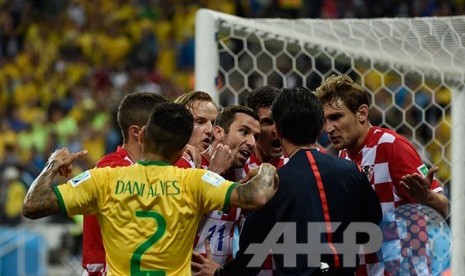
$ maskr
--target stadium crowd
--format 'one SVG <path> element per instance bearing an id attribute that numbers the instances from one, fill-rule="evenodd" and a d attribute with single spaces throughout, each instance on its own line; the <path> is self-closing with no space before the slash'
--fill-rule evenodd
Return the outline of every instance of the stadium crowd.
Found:
<path id="1" fill-rule="evenodd" d="M 13 207 L 25 192 L 19 183 L 30 183 L 44 165 L 46 157 L 57 148 L 67 145 L 71 150 L 89 149 L 89 155 L 81 164 L 82 169 L 92 167 L 98 159 L 121 143 L 121 136 L 115 121 L 117 105 L 125 94 L 135 91 L 152 91 L 171 99 L 193 89 L 194 41 L 194 24 L 195 12 L 202 7 L 246 17 L 319 17 L 324 18 L 406 16 L 439 16 L 463 14 L 465 5 L 463 0 L 448 1 L 442 0 L 355 1 L 345 0 L 257 1 L 210 1 L 206 0 L 190 1 L 123 1 L 101 0 L 97 2 L 81 0 L 55 1 L 2 0 L 0 4 L 0 129 L 0 165 L 1 177 L 0 194 L 2 209 L 17 210 L 10 212 L 13 220 L 5 219 L 5 212 L 0 217 L 2 222 L 16 224 L 15 216 L 19 216 L 19 210 Z M 14 192 L 7 193 L 9 182 L 16 183 Z"/>

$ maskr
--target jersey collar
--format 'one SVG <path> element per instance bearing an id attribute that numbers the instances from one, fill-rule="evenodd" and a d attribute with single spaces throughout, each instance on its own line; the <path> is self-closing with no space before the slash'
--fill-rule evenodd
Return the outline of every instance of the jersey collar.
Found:
<path id="1" fill-rule="evenodd" d="M 153 165 L 164 166 L 169 166 L 173 165 L 167 162 L 158 160 L 144 161 L 139 160 L 139 161 L 136 162 L 139 164 L 145 166 Z"/>

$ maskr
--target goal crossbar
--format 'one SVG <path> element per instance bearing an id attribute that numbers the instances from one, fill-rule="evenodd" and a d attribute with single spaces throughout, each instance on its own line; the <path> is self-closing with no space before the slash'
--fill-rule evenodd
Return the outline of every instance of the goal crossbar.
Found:
<path id="1" fill-rule="evenodd" d="M 368 57 L 382 64 L 393 67 L 399 67 L 405 70 L 415 69 L 426 72 L 434 77 L 442 77 L 447 81 L 458 83 L 465 79 L 465 60 L 464 37 L 457 34 L 465 33 L 465 16 L 406 18 L 401 20 L 394 18 L 364 19 L 297 19 L 293 20 L 283 19 L 248 19 L 203 9 L 197 13 L 197 23 L 204 21 L 211 21 L 219 28 L 222 20 L 226 24 L 233 24 L 250 32 L 257 32 L 265 36 L 279 36 L 287 40 L 291 40 L 327 49 L 327 51 L 337 53 L 342 52 L 361 59 Z"/>

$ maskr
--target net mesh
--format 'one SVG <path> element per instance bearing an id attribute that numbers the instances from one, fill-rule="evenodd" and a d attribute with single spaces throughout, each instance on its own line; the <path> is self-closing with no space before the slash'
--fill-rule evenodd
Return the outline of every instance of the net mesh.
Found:
<path id="1" fill-rule="evenodd" d="M 249 92 L 256 87 L 267 85 L 282 87 L 305 86 L 313 90 L 329 75 L 344 73 L 349 75 L 371 92 L 372 102 L 371 120 L 373 124 L 392 128 L 408 138 L 417 148 L 424 161 L 429 165 L 435 164 L 440 166 L 439 179 L 444 185 L 450 182 L 450 136 L 451 126 L 450 113 L 452 89 L 461 89 L 465 71 L 465 31 L 465 17 L 444 17 L 442 18 L 382 19 L 361 20 L 357 19 L 335 20 L 304 19 L 300 20 L 264 19 L 219 20 L 216 34 L 219 57 L 218 71 L 221 82 L 219 89 L 219 104 L 225 106 L 236 103 L 244 104 Z M 318 143 L 330 150 L 330 145 L 324 135 Z"/>

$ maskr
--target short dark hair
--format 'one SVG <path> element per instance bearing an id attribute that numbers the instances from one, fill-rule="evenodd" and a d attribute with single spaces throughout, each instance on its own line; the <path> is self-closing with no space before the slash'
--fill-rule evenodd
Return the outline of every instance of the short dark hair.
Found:
<path id="1" fill-rule="evenodd" d="M 248 96 L 246 103 L 246 106 L 252 109 L 256 112 L 261 107 L 271 107 L 272 104 L 274 99 L 276 98 L 279 93 L 279 89 L 269 86 L 262 86 L 264 87 L 259 87 L 254 89 Z"/>
<path id="2" fill-rule="evenodd" d="M 164 97 L 152 92 L 134 92 L 125 96 L 119 105 L 117 115 L 117 119 L 123 138 L 123 143 L 127 143 L 129 132 L 129 127 L 132 125 L 136 125 L 140 127 L 144 126 L 147 122 L 154 106 L 159 103 L 167 102 L 168 100 Z"/>
<path id="3" fill-rule="evenodd" d="M 302 87 L 298 88 L 283 88 L 278 96 L 274 101 L 272 105 L 272 117 L 276 124 L 277 130 L 283 138 L 289 141 L 295 145 L 304 145 L 316 142 L 316 139 L 320 136 L 323 126 L 324 115 L 322 106 L 318 98 L 307 88 Z"/>
<path id="4" fill-rule="evenodd" d="M 193 117 L 189 111 L 182 105 L 175 103 L 164 102 L 166 103 L 156 104 L 147 123 L 144 142 L 144 152 L 151 152 L 159 154 L 169 160 L 170 159 L 181 151 L 190 139 L 193 128 Z"/>
<path id="5" fill-rule="evenodd" d="M 231 125 L 234 121 L 235 119 L 235 115 L 238 113 L 243 113 L 252 117 L 258 121 L 259 119 L 256 113 L 250 108 L 240 105 L 232 105 L 227 107 L 226 107 L 220 111 L 213 125 L 215 126 L 219 126 L 224 129 L 225 133 L 228 134 Z"/>

